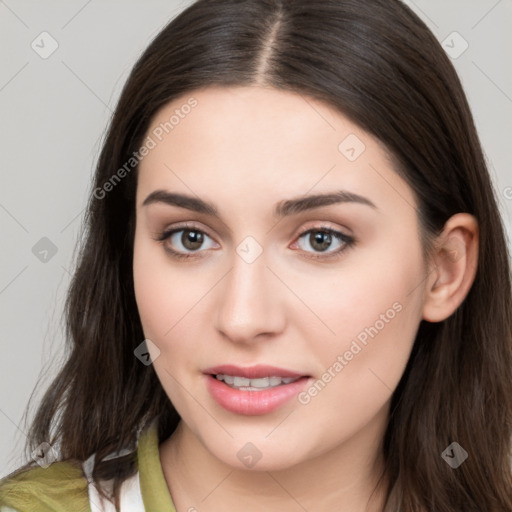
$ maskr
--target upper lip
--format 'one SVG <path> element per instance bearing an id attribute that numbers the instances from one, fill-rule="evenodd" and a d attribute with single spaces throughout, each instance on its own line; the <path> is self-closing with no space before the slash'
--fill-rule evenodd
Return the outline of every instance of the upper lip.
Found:
<path id="1" fill-rule="evenodd" d="M 265 365 L 257 365 L 249 367 L 241 367 L 234 365 L 226 364 L 205 369 L 203 373 L 213 375 L 221 374 L 226 375 L 243 377 L 253 379 L 273 376 L 278 377 L 293 378 L 306 376 L 306 374 L 300 373 L 293 371 L 273 366 Z"/>

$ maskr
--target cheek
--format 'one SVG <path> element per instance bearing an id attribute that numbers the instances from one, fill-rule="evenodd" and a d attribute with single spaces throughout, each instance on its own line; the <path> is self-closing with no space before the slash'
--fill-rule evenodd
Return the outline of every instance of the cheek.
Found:
<path id="1" fill-rule="evenodd" d="M 169 257 L 161 245 L 152 240 L 135 235 L 133 268 L 135 295 L 139 313 L 146 337 L 155 341 L 161 350 L 165 348 L 161 344 L 174 333 L 175 328 L 204 294 L 208 284 L 202 280 L 192 278 L 195 274 L 193 268 L 186 272 L 177 268 L 175 264 L 169 260 Z"/>
<path id="2" fill-rule="evenodd" d="M 367 259 L 363 256 L 325 284 L 320 292 L 310 295 L 312 307 L 335 334 L 327 337 L 313 336 L 311 328 L 308 332 L 307 339 L 316 340 L 315 351 L 319 359 L 319 374 L 316 381 L 299 399 L 311 418 L 321 414 L 337 428 L 346 428 L 347 432 L 357 424 L 362 426 L 388 401 L 402 376 L 410 354 L 421 318 L 422 302 L 422 283 L 425 278 L 420 246 L 408 246 L 406 259 L 396 247 L 380 251 Z M 312 286 L 310 282 L 303 285 L 302 293 Z"/>
<path id="3" fill-rule="evenodd" d="M 136 234 L 135 238 L 133 267 L 135 295 L 138 309 L 144 331 L 146 337 L 153 340 L 159 339 L 171 326 L 172 319 L 169 314 L 173 311 L 172 295 L 168 293 L 170 286 L 165 275 L 166 270 L 159 261 L 155 250 L 148 241 L 142 239 Z"/>
<path id="4" fill-rule="evenodd" d="M 153 358 L 153 368 L 167 396 L 181 416 L 187 419 L 188 424 L 195 425 L 195 418 L 202 418 L 194 400 L 190 400 L 190 396 L 199 396 L 199 391 L 194 388 L 196 381 L 190 381 L 190 376 L 198 374 L 197 361 L 198 325 L 205 325 L 197 320 L 197 315 L 200 308 L 198 303 L 205 292 L 205 285 L 200 285 L 196 274 L 178 269 L 169 259 L 163 248 L 152 242 L 135 238 L 133 269 L 136 301 L 145 337 L 153 342 L 159 349 L 158 357 Z"/>
<path id="5" fill-rule="evenodd" d="M 333 439 L 347 439 L 371 424 L 377 413 L 387 406 L 396 387 L 402 376 L 412 348 L 418 324 L 417 315 L 411 304 L 411 309 L 395 304 L 395 309 L 383 310 L 388 323 L 384 320 L 370 321 L 354 336 L 342 335 L 339 343 L 322 354 L 322 372 L 314 382 L 297 398 L 302 406 L 299 419 L 304 421 L 304 428 L 313 431 L 315 438 L 312 442 L 322 444 Z M 322 428 L 320 433 L 314 430 L 315 418 L 322 418 Z"/>
<path id="6" fill-rule="evenodd" d="M 135 296 L 145 338 L 151 340 L 159 349 L 158 357 L 153 357 L 153 367 L 166 393 L 175 405 L 182 411 L 187 411 L 188 404 L 180 392 L 179 383 L 182 379 L 182 372 L 193 371 L 190 353 L 190 344 L 186 342 L 192 327 L 188 321 L 194 318 L 192 308 L 198 300 L 197 295 L 201 293 L 203 287 L 197 286 L 190 276 L 176 270 L 173 266 L 163 248 L 152 240 L 148 240 L 135 235 L 133 268 Z"/>
<path id="7" fill-rule="evenodd" d="M 310 314 L 301 319 L 290 309 L 288 313 L 307 330 L 307 339 L 323 339 L 320 345 L 337 350 L 348 349 L 352 340 L 358 337 L 363 342 L 374 335 L 380 339 L 385 339 L 387 333 L 394 333 L 389 342 L 399 344 L 402 337 L 409 343 L 411 334 L 419 323 L 421 316 L 421 284 L 426 280 L 420 244 L 406 244 L 407 237 L 402 241 L 396 236 L 393 245 L 384 243 L 366 250 L 350 254 L 337 265 L 330 269 L 326 267 L 313 272 L 298 271 L 293 275 L 288 276 L 289 281 L 294 283 L 294 290 L 317 318 Z M 313 326 L 316 330 L 316 337 L 313 331 Z"/>

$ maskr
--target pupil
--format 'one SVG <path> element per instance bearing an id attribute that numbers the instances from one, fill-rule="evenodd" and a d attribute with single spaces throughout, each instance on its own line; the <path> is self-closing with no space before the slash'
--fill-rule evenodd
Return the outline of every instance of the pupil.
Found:
<path id="1" fill-rule="evenodd" d="M 190 250 L 199 249 L 203 242 L 203 234 L 192 230 L 184 230 L 182 237 L 182 242 L 185 247 Z"/>
<path id="2" fill-rule="evenodd" d="M 317 234 L 311 233 L 310 240 L 312 247 L 320 251 L 324 251 L 328 249 L 331 243 L 331 234 L 326 232 L 315 232 Z"/>

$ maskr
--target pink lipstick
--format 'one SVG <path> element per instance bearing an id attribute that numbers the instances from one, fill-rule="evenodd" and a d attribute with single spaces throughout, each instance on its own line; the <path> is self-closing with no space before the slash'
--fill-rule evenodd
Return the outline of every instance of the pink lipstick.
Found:
<path id="1" fill-rule="evenodd" d="M 236 414 L 249 415 L 262 415 L 272 412 L 287 402 L 304 389 L 310 377 L 301 373 L 273 366 L 259 365 L 244 368 L 233 365 L 221 365 L 204 370 L 207 389 L 214 400 L 225 409 Z"/>

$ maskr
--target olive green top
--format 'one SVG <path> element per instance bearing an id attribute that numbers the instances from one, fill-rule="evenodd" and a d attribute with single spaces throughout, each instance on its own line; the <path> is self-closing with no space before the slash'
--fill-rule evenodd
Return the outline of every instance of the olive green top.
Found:
<path id="1" fill-rule="evenodd" d="M 89 486 L 82 464 L 66 461 L 55 462 L 47 467 L 35 467 L 11 477 L 0 480 L 0 512 L 97 512 L 101 511 L 96 502 L 91 505 Z M 157 424 L 154 422 L 140 433 L 137 450 L 138 483 L 130 496 L 135 492 L 142 500 L 146 511 L 176 512 L 160 463 Z M 121 498 L 121 512 L 126 509 Z M 132 505 L 130 512 L 135 510 Z"/>

